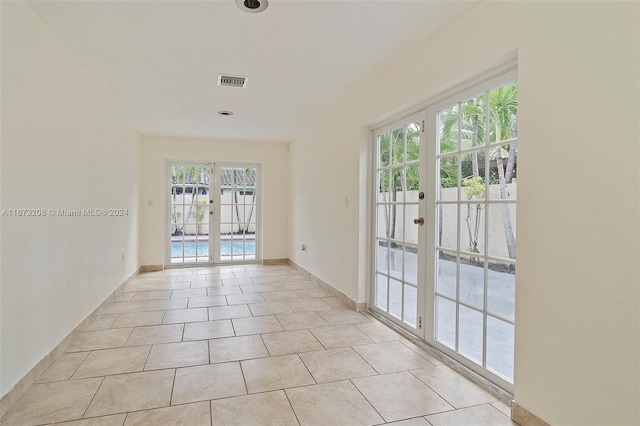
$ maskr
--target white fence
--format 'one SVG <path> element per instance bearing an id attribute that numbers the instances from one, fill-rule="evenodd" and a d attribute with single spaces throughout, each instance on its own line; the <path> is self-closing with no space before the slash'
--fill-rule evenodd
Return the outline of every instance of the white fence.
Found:
<path id="1" fill-rule="evenodd" d="M 178 194 L 171 197 L 171 211 L 170 209 L 172 228 L 170 232 L 174 233 L 177 227 L 186 235 L 196 235 L 209 235 L 210 210 L 211 206 L 208 195 L 196 195 L 196 201 L 191 194 Z M 257 213 L 256 198 L 252 195 L 239 195 L 235 196 L 231 193 L 221 194 L 220 213 L 220 234 L 238 233 L 242 229 L 246 229 L 246 233 L 255 233 L 256 229 Z M 218 214 L 216 209 L 213 214 Z"/>
<path id="2" fill-rule="evenodd" d="M 482 203 L 479 212 L 480 217 L 478 233 L 478 242 L 477 246 L 481 254 L 484 254 L 485 235 L 488 235 L 488 255 L 498 257 L 509 258 L 504 228 L 503 211 L 502 205 Z M 409 242 L 416 243 L 418 235 L 418 226 L 413 223 L 414 219 L 419 217 L 417 206 L 406 206 L 406 211 L 399 205 L 396 210 L 395 239 Z M 457 205 L 442 205 L 442 229 L 436 235 L 440 242 L 441 247 L 456 249 L 457 245 Z M 480 203 L 461 204 L 459 221 L 460 231 L 460 249 L 468 251 L 470 247 L 469 233 L 467 222 L 467 215 L 469 214 L 472 235 L 475 233 L 475 217 L 478 211 L 475 207 Z M 385 213 L 380 206 L 378 210 L 377 237 L 386 238 L 387 234 L 387 227 L 391 227 L 392 207 Z M 458 188 L 446 188 L 442 190 L 441 201 L 456 201 Z M 398 203 L 404 195 L 407 202 L 418 202 L 418 191 L 397 192 Z M 514 234 L 516 234 L 516 204 L 506 204 Z M 500 200 L 500 188 L 498 184 L 489 186 L 489 200 Z M 507 200 L 516 200 L 517 183 L 507 185 Z M 390 201 L 390 193 L 379 194 L 380 200 Z M 488 217 L 488 232 L 485 231 L 485 216 Z M 462 200 L 469 202 L 462 188 Z"/>

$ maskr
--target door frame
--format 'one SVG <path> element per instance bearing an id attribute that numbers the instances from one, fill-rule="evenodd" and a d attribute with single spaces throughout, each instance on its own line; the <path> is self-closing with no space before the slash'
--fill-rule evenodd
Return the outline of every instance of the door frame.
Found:
<path id="1" fill-rule="evenodd" d="M 371 131 L 367 147 L 368 151 L 367 179 L 369 196 L 367 214 L 368 219 L 367 252 L 368 265 L 367 270 L 366 298 L 369 310 L 404 329 L 438 351 L 508 392 L 513 392 L 514 384 L 495 374 L 435 340 L 435 292 L 436 280 L 435 259 L 437 236 L 437 212 L 436 208 L 437 188 L 437 171 L 435 166 L 437 134 L 428 130 L 436 127 L 435 117 L 440 106 L 446 106 L 451 98 L 458 97 L 464 98 L 474 96 L 486 89 L 491 89 L 500 86 L 495 82 L 518 81 L 517 52 L 514 51 L 502 58 L 492 66 L 470 78 L 433 94 L 410 110 L 396 114 L 370 127 Z M 422 266 L 423 291 L 421 297 L 419 285 L 418 300 L 418 316 L 422 311 L 423 321 L 422 329 L 411 330 L 389 315 L 383 315 L 375 306 L 376 264 L 376 212 L 377 134 L 397 127 L 399 123 L 416 115 L 420 116 L 421 123 L 424 123 L 421 133 L 420 145 L 420 189 L 424 188 L 425 198 L 421 204 L 420 214 L 425 220 L 423 232 L 423 246 L 419 248 L 419 267 Z"/>

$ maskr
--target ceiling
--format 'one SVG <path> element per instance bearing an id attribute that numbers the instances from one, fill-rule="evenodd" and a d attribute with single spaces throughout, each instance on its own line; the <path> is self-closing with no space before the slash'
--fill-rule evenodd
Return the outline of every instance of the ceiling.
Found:
<path id="1" fill-rule="evenodd" d="M 34 1 L 28 3 L 121 108 L 134 127 L 141 133 L 263 141 L 288 141 L 294 139 L 302 127 L 319 111 L 336 102 L 363 79 L 391 61 L 407 53 L 412 47 L 473 6 L 474 2 L 444 1 L 355 1 L 271 0 L 267 10 L 256 15 L 240 11 L 233 0 L 212 1 Z M 217 86 L 217 73 L 249 76 L 247 89 Z M 226 117 L 216 114 L 221 110 L 233 110 L 234 116 Z"/>

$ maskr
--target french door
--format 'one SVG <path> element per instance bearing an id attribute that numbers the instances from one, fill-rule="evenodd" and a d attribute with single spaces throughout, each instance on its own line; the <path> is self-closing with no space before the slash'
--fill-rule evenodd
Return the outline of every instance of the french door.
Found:
<path id="1" fill-rule="evenodd" d="M 261 166 L 256 164 L 186 163 L 167 163 L 168 193 L 168 211 L 167 265 L 211 264 L 224 263 L 253 262 L 261 260 L 260 205 L 260 192 Z"/>
<path id="2" fill-rule="evenodd" d="M 422 301 L 424 294 L 424 262 L 421 258 L 421 249 L 424 245 L 424 193 L 419 190 L 424 184 L 420 165 L 424 142 L 421 130 L 421 120 L 419 115 L 415 114 L 375 132 L 374 136 L 376 145 L 375 176 L 375 208 L 374 279 L 372 308 L 394 322 L 416 334 L 422 329 Z"/>
<path id="3" fill-rule="evenodd" d="M 508 391 L 513 389 L 514 340 L 515 332 L 517 153 L 517 72 L 513 69 L 447 97 L 404 119 L 374 131 L 374 186 L 375 196 L 372 258 L 373 268 L 370 303 L 372 309 Z"/>

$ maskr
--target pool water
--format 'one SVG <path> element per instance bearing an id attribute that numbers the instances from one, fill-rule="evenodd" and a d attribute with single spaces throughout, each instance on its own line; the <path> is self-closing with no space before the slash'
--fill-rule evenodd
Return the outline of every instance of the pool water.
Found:
<path id="1" fill-rule="evenodd" d="M 171 243 L 171 257 L 195 257 L 196 255 L 201 256 L 209 256 L 209 242 L 206 240 L 201 240 L 197 241 L 184 241 L 184 255 L 183 252 L 183 243 L 180 241 Z M 234 255 L 240 255 L 244 253 L 248 255 L 255 255 L 255 240 L 220 240 L 220 256 L 228 256 L 232 254 L 232 248 Z"/>

